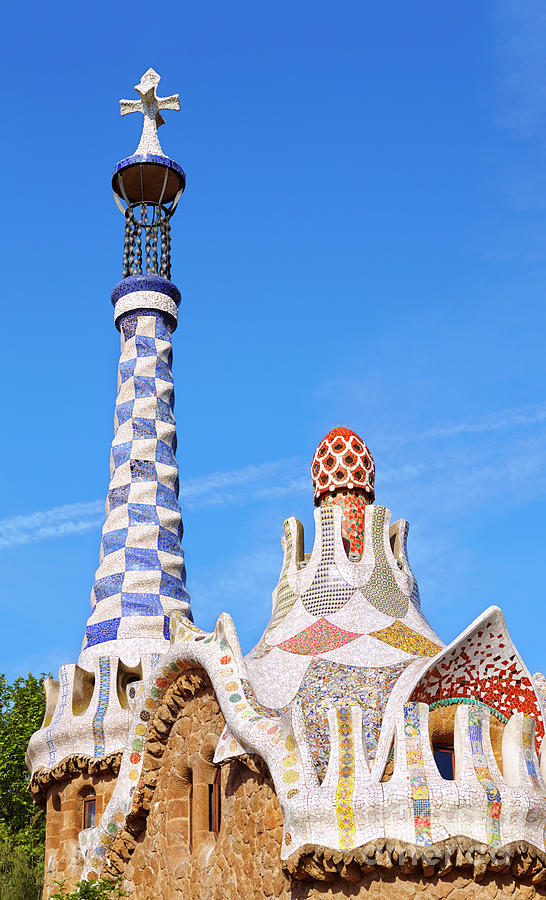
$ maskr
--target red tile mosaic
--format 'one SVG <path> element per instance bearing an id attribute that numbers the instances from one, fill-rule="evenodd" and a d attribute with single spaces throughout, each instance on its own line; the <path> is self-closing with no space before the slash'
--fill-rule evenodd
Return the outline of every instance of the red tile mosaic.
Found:
<path id="1" fill-rule="evenodd" d="M 304 655 L 312 655 L 321 653 L 341 647 L 357 638 L 363 636 L 359 633 L 355 633 L 344 630 L 329 622 L 326 618 L 321 618 L 300 633 L 278 645 L 279 649 L 295 654 Z"/>
<path id="2" fill-rule="evenodd" d="M 459 645 L 440 658 L 418 684 L 410 700 L 430 704 L 439 700 L 452 698 L 480 700 L 509 719 L 514 712 L 522 712 L 535 718 L 537 725 L 535 739 L 537 752 L 544 733 L 544 725 L 539 703 L 531 680 L 520 662 L 508 635 L 499 631 L 499 623 L 490 622 L 471 634 Z"/>

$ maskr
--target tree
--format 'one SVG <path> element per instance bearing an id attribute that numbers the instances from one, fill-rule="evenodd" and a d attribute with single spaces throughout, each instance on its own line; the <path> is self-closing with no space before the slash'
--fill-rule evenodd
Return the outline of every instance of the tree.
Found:
<path id="1" fill-rule="evenodd" d="M 33 802 L 28 788 L 30 777 L 25 764 L 25 753 L 31 736 L 41 725 L 45 710 L 45 699 L 42 686 L 43 676 L 37 678 L 29 673 L 27 677 L 20 677 L 10 683 L 5 675 L 0 675 L 0 900 L 30 900 L 40 896 L 43 877 L 43 864 L 45 833 L 45 815 Z"/>

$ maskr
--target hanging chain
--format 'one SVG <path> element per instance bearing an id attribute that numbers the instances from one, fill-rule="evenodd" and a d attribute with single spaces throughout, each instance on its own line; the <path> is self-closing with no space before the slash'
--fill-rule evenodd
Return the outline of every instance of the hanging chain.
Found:
<path id="1" fill-rule="evenodd" d="M 140 221 L 136 221 L 136 270 L 135 274 L 142 274 L 142 227 Z"/>
<path id="2" fill-rule="evenodd" d="M 131 223 L 131 214 L 130 209 L 127 209 L 125 213 L 125 229 L 124 240 L 123 263 L 123 279 L 130 275 L 130 261 L 129 261 L 131 245 L 131 232 L 132 228 Z"/>
<path id="3" fill-rule="evenodd" d="M 166 216 L 165 219 L 165 226 L 164 230 L 165 240 L 165 255 L 166 261 L 165 270 L 166 272 L 165 277 L 170 280 L 171 276 L 170 246 L 171 244 L 170 217 Z"/>
<path id="4" fill-rule="evenodd" d="M 159 275 L 158 262 L 158 241 L 159 237 L 157 221 L 154 221 L 152 228 L 152 274 Z"/>
<path id="5" fill-rule="evenodd" d="M 129 207 L 125 213 L 125 226 L 123 256 L 123 278 L 131 275 L 154 274 L 167 279 L 171 278 L 171 231 L 169 210 L 155 206 L 149 219 L 148 204 L 142 203 L 139 210 L 139 217 L 135 218 L 135 207 Z M 144 229 L 144 255 L 142 248 Z"/>
<path id="6" fill-rule="evenodd" d="M 148 225 L 148 216 L 146 204 L 142 204 L 141 211 L 141 220 L 145 233 L 145 273 L 148 274 L 151 270 L 151 231 Z"/>
<path id="7" fill-rule="evenodd" d="M 134 218 L 131 210 L 131 218 L 129 240 L 128 265 L 128 270 L 130 275 L 136 274 L 135 269 L 135 225 Z"/>
<path id="8" fill-rule="evenodd" d="M 165 233 L 165 220 L 160 212 L 159 226 L 160 230 L 161 240 L 160 271 L 160 277 L 166 277 L 167 266 L 166 261 L 165 244 L 166 240 Z"/>

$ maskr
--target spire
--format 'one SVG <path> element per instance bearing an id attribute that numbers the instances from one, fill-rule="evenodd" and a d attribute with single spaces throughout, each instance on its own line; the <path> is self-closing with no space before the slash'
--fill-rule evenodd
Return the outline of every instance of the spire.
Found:
<path id="1" fill-rule="evenodd" d="M 79 664 L 89 668 L 97 658 L 116 655 L 127 665 L 149 669 L 153 655 L 163 652 L 168 644 L 170 616 L 176 609 L 191 617 L 181 542 L 183 528 L 178 496 L 179 482 L 176 456 L 176 433 L 172 365 L 172 334 L 176 327 L 180 293 L 170 279 L 170 221 L 185 185 L 185 176 L 179 165 L 163 154 L 157 138 L 157 126 L 164 123 L 158 109 L 179 109 L 178 95 L 163 99 L 155 96 L 159 76 L 150 68 L 136 87 L 141 96 L 141 101 L 121 101 L 121 114 L 138 111 L 144 112 L 143 135 L 136 153 L 120 162 L 114 169 L 113 184 L 116 200 L 125 215 L 126 224 L 122 281 L 113 290 L 114 317 L 121 339 L 113 438 L 110 462 L 110 479 L 100 551 L 100 561 L 91 595 L 92 613 L 88 621 Z"/>

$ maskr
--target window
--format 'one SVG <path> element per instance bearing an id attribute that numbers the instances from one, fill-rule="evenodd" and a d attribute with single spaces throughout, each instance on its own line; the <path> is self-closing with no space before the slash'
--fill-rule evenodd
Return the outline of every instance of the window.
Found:
<path id="1" fill-rule="evenodd" d="M 85 796 L 83 803 L 83 829 L 93 828 L 95 825 L 96 799 L 95 791 Z"/>
<path id="2" fill-rule="evenodd" d="M 455 763 L 454 762 L 454 750 L 453 746 L 445 744 L 433 745 L 433 753 L 436 765 L 442 778 L 446 780 L 454 780 Z"/>
<path id="3" fill-rule="evenodd" d="M 208 785 L 209 795 L 209 825 L 208 830 L 214 834 L 217 839 L 220 831 L 221 819 L 221 772 L 219 768 L 215 775 L 214 782 Z"/>
<path id="4" fill-rule="evenodd" d="M 193 783 L 190 783 L 189 789 L 188 802 L 188 848 L 191 855 L 193 848 Z"/>

